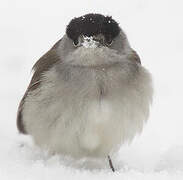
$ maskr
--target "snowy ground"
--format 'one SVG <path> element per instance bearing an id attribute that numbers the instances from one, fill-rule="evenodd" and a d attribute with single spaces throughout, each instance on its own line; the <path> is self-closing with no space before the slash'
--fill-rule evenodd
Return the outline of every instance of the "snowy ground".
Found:
<path id="1" fill-rule="evenodd" d="M 29 1 L 19 0 L 0 0 L 0 47 L 1 51 L 0 56 L 0 80 L 1 84 L 0 93 L 0 107 L 1 111 L 0 126 L 0 180 L 6 180 L 17 179 L 21 180 L 74 179 L 100 179 L 151 180 L 155 180 L 183 179 L 183 118 L 182 114 L 183 100 L 183 72 L 182 67 L 183 63 L 183 27 L 182 18 L 183 14 L 182 10 L 183 4 L 181 0 L 126 0 L 120 1 L 93 0 L 89 2 L 82 0 L 75 1 L 69 0 L 64 2 L 60 0 L 45 1 L 41 0 L 33 0 Z M 118 170 L 116 173 L 112 173 L 107 166 L 107 162 L 97 162 L 97 169 L 93 168 L 89 169 L 84 160 L 77 162 L 57 156 L 49 157 L 34 146 L 29 138 L 22 136 L 17 133 L 15 120 L 17 108 L 19 102 L 31 77 L 30 70 L 35 61 L 53 45 L 65 33 L 65 27 L 71 18 L 82 15 L 90 12 L 94 12 L 112 15 L 120 24 L 126 33 L 133 48 L 137 50 L 141 58 L 143 65 L 151 71 L 154 80 L 155 96 L 150 118 L 141 136 L 137 137 L 130 146 L 126 145 L 122 147 L 119 154 L 114 157 L 114 163 Z M 93 166 L 91 161 L 90 167 Z"/>

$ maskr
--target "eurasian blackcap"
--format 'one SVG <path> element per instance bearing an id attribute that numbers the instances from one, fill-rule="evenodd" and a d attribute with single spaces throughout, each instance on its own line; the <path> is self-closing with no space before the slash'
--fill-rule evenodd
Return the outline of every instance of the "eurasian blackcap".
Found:
<path id="1" fill-rule="evenodd" d="M 149 73 L 141 64 L 139 56 L 130 46 L 126 36 L 115 20 L 111 17 L 98 14 L 88 14 L 71 20 L 66 29 L 66 34 L 44 55 L 36 62 L 33 68 L 34 71 L 32 79 L 18 109 L 17 124 L 19 131 L 22 133 L 31 135 L 38 146 L 51 152 L 79 158 L 84 157 L 90 157 L 101 158 L 108 157 L 111 168 L 114 170 L 109 155 L 115 152 L 123 143 L 131 141 L 137 133 L 141 132 L 144 124 L 148 118 L 150 105 L 152 98 L 152 88 L 151 77 Z"/>

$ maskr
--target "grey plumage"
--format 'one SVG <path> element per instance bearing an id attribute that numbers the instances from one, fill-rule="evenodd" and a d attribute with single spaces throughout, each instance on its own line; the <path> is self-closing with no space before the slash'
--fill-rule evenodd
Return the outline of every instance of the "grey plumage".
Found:
<path id="1" fill-rule="evenodd" d="M 149 108 L 152 98 L 152 88 L 151 77 L 147 70 L 141 65 L 139 56 L 130 46 L 126 36 L 120 27 L 120 33 L 112 38 L 113 43 L 109 45 L 105 44 L 106 35 L 100 34 L 96 34 L 92 35 L 92 40 L 97 41 L 95 47 L 85 47 L 84 42 L 84 35 L 79 35 L 78 40 L 81 44 L 77 48 L 73 44 L 73 40 L 66 35 L 59 41 L 41 58 L 36 63 L 33 68 L 34 72 L 31 82 L 20 104 L 17 119 L 17 125 L 20 132 L 32 135 L 34 140 L 37 145 L 43 148 L 48 149 L 50 153 L 59 153 L 76 157 L 83 157 L 87 156 L 94 157 L 106 157 L 117 150 L 122 143 L 132 140 L 136 134 L 141 132 L 144 124 L 148 118 L 149 112 Z M 101 36 L 104 41 L 101 46 Z M 91 37 L 86 40 L 91 41 Z M 94 16 L 90 15 L 90 18 Z"/>

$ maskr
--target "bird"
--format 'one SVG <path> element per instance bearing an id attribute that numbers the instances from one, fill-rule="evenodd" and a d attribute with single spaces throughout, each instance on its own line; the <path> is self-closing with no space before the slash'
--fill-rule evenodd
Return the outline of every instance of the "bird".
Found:
<path id="1" fill-rule="evenodd" d="M 52 154 L 59 154 L 76 158 L 81 158 L 85 157 L 94 158 L 107 158 L 111 169 L 115 170 L 110 156 L 117 152 L 124 143 L 131 142 L 136 135 L 142 132 L 144 125 L 148 119 L 153 96 L 153 90 L 151 73 L 146 68 L 142 66 L 140 58 L 136 51 L 131 47 L 126 35 L 116 20 L 111 16 L 93 13 L 89 13 L 82 16 L 73 18 L 66 27 L 65 33 L 59 41 L 34 64 L 32 78 L 28 87 L 19 105 L 17 115 L 17 127 L 20 133 L 31 136 L 35 144 L 44 150 L 45 149 Z"/>

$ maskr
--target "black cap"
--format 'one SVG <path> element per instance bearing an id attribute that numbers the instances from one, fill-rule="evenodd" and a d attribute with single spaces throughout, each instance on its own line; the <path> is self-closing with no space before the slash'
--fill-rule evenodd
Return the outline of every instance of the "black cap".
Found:
<path id="1" fill-rule="evenodd" d="M 76 41 L 80 35 L 84 35 L 89 37 L 94 35 L 103 34 L 107 41 L 108 40 L 113 40 L 120 32 L 120 28 L 117 22 L 110 16 L 106 16 L 99 14 L 86 14 L 86 15 L 76 18 L 72 19 L 68 25 L 66 29 L 66 33 L 68 37 L 74 41 Z"/>

